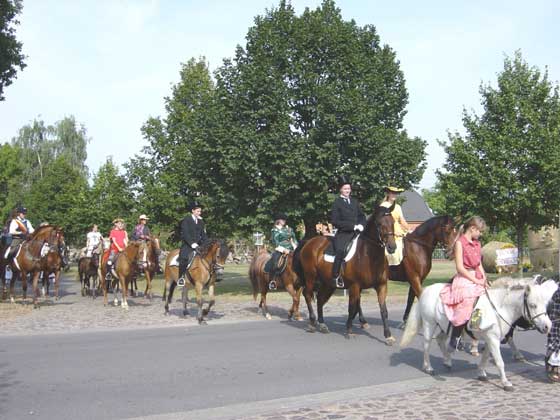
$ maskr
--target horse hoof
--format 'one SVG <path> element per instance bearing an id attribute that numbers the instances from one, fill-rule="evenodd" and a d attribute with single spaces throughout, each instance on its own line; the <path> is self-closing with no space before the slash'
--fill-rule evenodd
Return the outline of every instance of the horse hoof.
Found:
<path id="1" fill-rule="evenodd" d="M 207 325 L 207 322 L 204 320 L 200 320 L 198 321 L 199 325 Z"/>
<path id="2" fill-rule="evenodd" d="M 345 338 L 348 340 L 356 338 L 356 335 L 352 332 L 350 331 L 345 334 Z"/>
<path id="3" fill-rule="evenodd" d="M 55 301 L 58 301 L 59 300 L 59 296 L 55 296 Z"/>
<path id="4" fill-rule="evenodd" d="M 395 344 L 396 340 L 394 337 L 391 336 L 386 338 L 386 345 L 389 346 L 393 346 Z"/>
<path id="5" fill-rule="evenodd" d="M 506 385 L 502 388 L 505 390 L 503 391 L 510 392 L 514 391 L 514 387 L 511 385 Z"/>
<path id="6" fill-rule="evenodd" d="M 518 354 L 520 355 L 515 355 L 513 359 L 515 360 L 513 361 L 520 362 L 526 362 L 527 360 L 524 355 Z"/>
<path id="7" fill-rule="evenodd" d="M 400 323 L 397 328 L 400 330 L 404 330 L 406 326 L 406 322 L 404 321 Z"/>
<path id="8" fill-rule="evenodd" d="M 309 325 L 305 330 L 306 332 L 311 333 L 315 333 L 316 331 L 316 329 L 314 325 Z"/>
<path id="9" fill-rule="evenodd" d="M 266 312 L 265 317 L 267 320 L 271 320 L 272 318 L 272 317 L 268 312 L 267 314 Z"/>
<path id="10" fill-rule="evenodd" d="M 209 313 L 209 311 L 205 309 L 206 310 L 203 310 L 202 314 L 204 315 L 202 316 L 207 316 Z"/>
<path id="11" fill-rule="evenodd" d="M 445 369 L 449 371 L 452 369 L 452 365 L 449 361 L 449 363 L 445 363 L 444 361 L 444 367 L 447 368 Z"/>
<path id="12" fill-rule="evenodd" d="M 427 374 L 431 376 L 434 376 L 435 374 L 434 370 L 431 368 L 426 368 L 425 367 L 424 372 Z"/>
<path id="13" fill-rule="evenodd" d="M 324 324 L 319 324 L 319 331 L 324 334 L 326 334 L 330 333 L 330 331 L 328 327 Z"/>
<path id="14" fill-rule="evenodd" d="M 82 297 L 85 297 L 86 295 L 85 291 L 83 288 L 81 292 Z"/>
<path id="15" fill-rule="evenodd" d="M 479 375 L 478 378 L 478 380 L 484 382 L 488 382 L 488 377 L 485 375 Z"/>
<path id="16" fill-rule="evenodd" d="M 188 310 L 183 310 L 183 316 L 186 317 L 190 314 L 189 313 Z M 168 312 L 167 310 L 166 312 Z"/>
<path id="17" fill-rule="evenodd" d="M 472 351 L 470 352 L 471 356 L 475 357 L 479 357 L 480 355 L 481 354 L 477 351 Z"/>
<path id="18" fill-rule="evenodd" d="M 370 326 L 367 322 L 362 324 L 361 323 L 361 328 L 365 330 L 367 330 L 371 327 Z"/>

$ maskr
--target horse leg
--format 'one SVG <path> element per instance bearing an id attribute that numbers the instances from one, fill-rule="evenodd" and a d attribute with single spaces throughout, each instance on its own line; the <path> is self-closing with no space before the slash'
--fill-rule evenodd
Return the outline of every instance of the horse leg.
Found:
<path id="1" fill-rule="evenodd" d="M 207 316 L 209 313 L 211 308 L 215 303 L 215 296 L 214 292 L 215 290 L 215 286 L 214 284 L 210 284 L 208 288 L 208 292 L 209 300 L 207 308 L 203 310 L 203 316 Z"/>
<path id="2" fill-rule="evenodd" d="M 481 359 L 478 366 L 478 379 L 482 381 L 486 381 L 488 380 L 486 371 L 486 367 L 488 363 L 490 356 L 490 348 L 487 344 L 483 350 Z M 478 339 L 477 342 L 478 344 Z"/>
<path id="3" fill-rule="evenodd" d="M 348 317 L 346 324 L 346 338 L 349 338 L 353 336 L 352 327 L 353 320 L 354 320 L 360 309 L 360 286 L 356 283 L 352 283 L 349 289 Z"/>
<path id="4" fill-rule="evenodd" d="M 406 325 L 406 322 L 409 316 L 412 305 L 413 305 L 414 299 L 416 296 L 414 291 L 412 287 L 410 285 L 409 287 L 407 301 L 404 313 L 402 323 L 397 327 L 400 329 L 404 329 Z"/>
<path id="5" fill-rule="evenodd" d="M 513 386 L 511 382 L 507 378 L 505 373 L 504 364 L 500 349 L 500 343 L 499 339 L 495 339 L 488 337 L 489 339 L 486 340 L 486 345 L 491 353 L 495 362 L 495 364 L 499 371 L 502 385 L 505 391 L 513 391 Z"/>
<path id="6" fill-rule="evenodd" d="M 198 310 L 197 319 L 199 323 L 199 325 L 206 325 L 206 321 L 203 318 L 203 296 L 202 298 L 203 285 L 199 282 L 198 281 L 195 285 L 196 295 L 197 295 L 196 300 L 198 306 Z"/>
<path id="7" fill-rule="evenodd" d="M 378 301 L 380 307 L 380 311 L 383 324 L 384 336 L 386 340 L 386 344 L 391 346 L 396 342 L 395 338 L 393 337 L 388 324 L 388 313 L 386 305 L 387 288 L 387 284 L 385 283 L 379 285 L 376 290 L 377 291 Z"/>
<path id="8" fill-rule="evenodd" d="M 121 307 L 123 307 L 123 309 L 127 310 L 129 309 L 127 301 L 128 291 L 128 281 L 127 283 L 128 278 L 124 276 L 121 277 L 123 278 L 119 277 L 119 278 L 121 286 L 121 294 L 122 300 Z"/>
<path id="9" fill-rule="evenodd" d="M 330 332 L 328 328 L 324 322 L 323 315 L 323 307 L 327 302 L 334 292 L 335 288 L 330 285 L 326 286 L 322 283 L 319 289 L 317 296 L 317 303 L 318 323 L 318 327 L 320 332 L 324 333 L 328 333 Z"/>
<path id="10" fill-rule="evenodd" d="M 452 367 L 452 361 L 451 354 L 447 345 L 447 340 L 448 336 L 445 332 L 441 331 L 439 335 L 436 338 L 436 340 L 442 353 L 444 357 L 444 361 L 443 362 L 445 367 L 449 369 L 453 368 Z"/>
<path id="11" fill-rule="evenodd" d="M 369 325 L 363 314 L 362 308 L 361 305 L 361 292 L 360 295 L 358 299 L 358 311 L 359 321 L 362 329 L 369 329 Z"/>
<path id="12" fill-rule="evenodd" d="M 288 315 L 288 319 L 290 322 L 293 318 L 295 313 L 296 314 L 297 314 L 299 303 L 299 297 L 292 283 L 290 283 L 286 285 L 286 290 L 290 295 L 292 298 L 292 305 L 289 311 Z"/>
<path id="13" fill-rule="evenodd" d="M 39 272 L 37 271 L 33 273 L 32 283 L 33 295 L 33 302 L 34 308 L 39 308 L 39 302 L 38 304 L 39 294 L 39 288 L 38 284 L 39 276 Z"/>
<path id="14" fill-rule="evenodd" d="M 118 291 L 119 279 L 113 279 L 112 284 L 113 295 L 114 299 L 113 300 L 113 304 L 114 306 L 118 306 L 119 302 L 118 297 Z"/>
<path id="15" fill-rule="evenodd" d="M 259 306 L 261 308 L 263 316 L 267 319 L 273 319 L 268 311 L 268 310 L 266 302 L 268 289 L 268 286 L 265 284 L 261 289 L 261 298 Z"/>
<path id="16" fill-rule="evenodd" d="M 167 283 L 167 300 L 165 306 L 165 314 L 169 314 L 169 305 L 172 301 L 173 293 L 175 288 L 177 284 L 175 280 L 172 280 Z"/>
<path id="17" fill-rule="evenodd" d="M 189 315 L 188 308 L 187 310 L 188 296 L 188 287 L 185 285 L 182 290 L 182 294 L 183 312 L 183 316 L 186 317 Z"/>
<path id="18" fill-rule="evenodd" d="M 423 370 L 430 375 L 434 375 L 434 371 L 431 365 L 430 360 L 430 355 L 429 353 L 434 329 L 434 325 L 431 324 L 425 320 L 422 320 L 423 328 L 423 348 L 424 352 L 423 356 Z"/>
<path id="19" fill-rule="evenodd" d="M 526 361 L 526 360 L 525 356 L 521 353 L 515 344 L 513 338 L 513 329 L 510 336 L 506 336 L 507 342 L 511 348 L 513 353 L 513 359 L 516 361 Z"/>
<path id="20" fill-rule="evenodd" d="M 144 294 L 145 299 L 146 297 L 150 300 L 153 298 L 152 293 L 151 278 L 151 274 L 146 268 L 145 272 L 146 286 Z"/>

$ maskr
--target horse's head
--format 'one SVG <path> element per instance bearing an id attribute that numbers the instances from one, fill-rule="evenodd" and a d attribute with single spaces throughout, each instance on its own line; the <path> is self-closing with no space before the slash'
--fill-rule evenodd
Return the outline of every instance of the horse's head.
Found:
<path id="1" fill-rule="evenodd" d="M 151 241 L 139 240 L 141 241 L 134 241 L 130 243 L 136 248 L 136 260 L 139 270 L 145 270 L 148 266 L 149 261 L 148 258 L 151 252 L 152 246 Z"/>
<path id="2" fill-rule="evenodd" d="M 444 245 L 447 257 L 449 258 L 453 253 L 453 249 L 456 241 L 460 234 L 455 227 L 455 223 L 453 219 L 449 216 L 442 216 L 440 223 L 436 231 L 436 238 L 438 242 Z"/>
<path id="3" fill-rule="evenodd" d="M 211 269 L 216 276 L 216 280 L 219 281 L 223 278 L 224 268 L 226 261 L 227 257 L 229 254 L 229 249 L 225 241 L 218 239 L 213 239 L 208 241 L 200 247 L 199 251 L 203 257 L 211 264 Z"/>
<path id="4" fill-rule="evenodd" d="M 542 284 L 529 284 L 525 286 L 524 296 L 523 315 L 524 318 L 535 325 L 536 329 L 541 333 L 546 334 L 551 330 L 552 323 L 547 313 L 547 306 L 553 295 L 559 287 L 553 280 L 543 282 Z"/>
<path id="5" fill-rule="evenodd" d="M 388 208 L 384 206 L 376 206 L 373 213 L 370 217 L 366 226 L 365 231 L 366 235 L 372 240 L 377 242 L 379 246 L 387 249 L 387 252 L 391 254 L 395 252 L 396 248 L 394 229 L 394 220 L 391 214 L 395 207 L 395 203 L 392 206 Z"/>

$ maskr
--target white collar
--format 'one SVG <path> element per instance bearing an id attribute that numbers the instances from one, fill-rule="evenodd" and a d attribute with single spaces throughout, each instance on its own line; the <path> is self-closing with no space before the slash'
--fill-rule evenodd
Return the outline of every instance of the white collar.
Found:
<path id="1" fill-rule="evenodd" d="M 342 195 L 340 195 L 341 198 L 345 200 L 349 200 L 350 202 L 350 196 L 346 197 Z"/>

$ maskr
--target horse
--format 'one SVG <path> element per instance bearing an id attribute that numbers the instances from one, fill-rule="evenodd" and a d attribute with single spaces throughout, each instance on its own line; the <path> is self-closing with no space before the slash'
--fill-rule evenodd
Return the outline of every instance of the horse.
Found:
<path id="1" fill-rule="evenodd" d="M 5 274 L 5 267 L 9 264 L 13 274 L 10 283 L 10 300 L 15 303 L 15 294 L 14 289 L 16 278 L 21 277 L 22 281 L 23 299 L 26 300 L 27 288 L 27 275 L 32 274 L 32 285 L 34 294 L 33 299 L 33 305 L 37 309 L 39 293 L 38 282 L 39 273 L 44 269 L 44 262 L 43 258 L 53 249 L 58 253 L 63 260 L 63 253 L 66 246 L 64 240 L 64 236 L 63 229 L 57 226 L 47 224 L 40 227 L 23 242 L 15 257 L 7 261 L 2 257 L 2 274 Z"/>
<path id="2" fill-rule="evenodd" d="M 525 281 L 511 281 L 501 283 L 497 281 L 479 299 L 475 307 L 481 311 L 482 315 L 481 322 L 478 328 L 472 329 L 472 333 L 475 338 L 487 342 L 478 367 L 478 379 L 487 382 L 486 365 L 491 354 L 500 373 L 501 383 L 505 391 L 512 391 L 513 387 L 505 375 L 504 364 L 500 349 L 500 343 L 511 326 L 518 318 L 522 317 L 534 324 L 538 331 L 545 334 L 551 329 L 551 321 L 547 314 L 547 305 L 558 286 L 554 281 L 547 281 L 542 284 L 529 284 Z M 427 373 L 433 375 L 434 371 L 430 363 L 429 352 L 431 342 L 434 335 L 444 357 L 444 365 L 450 369 L 452 365 L 451 357 L 446 344 L 449 321 L 445 313 L 443 304 L 440 298 L 440 291 L 448 285 L 441 283 L 436 283 L 425 288 L 418 301 L 413 306 L 400 343 L 401 347 L 408 346 L 421 327 L 423 331 L 423 341 L 424 353 L 423 370 Z"/>
<path id="3" fill-rule="evenodd" d="M 410 284 L 407 303 L 403 317 L 403 326 L 405 324 L 415 297 L 419 297 L 422 291 L 422 285 L 425 279 L 431 270 L 432 264 L 432 255 L 437 244 L 441 244 L 445 246 L 447 255 L 451 254 L 453 246 L 457 238 L 453 219 L 449 216 L 438 216 L 429 219 L 420 225 L 412 232 L 405 236 L 403 242 L 403 261 L 397 266 L 389 266 L 389 278 L 394 281 L 408 282 Z"/>
<path id="4" fill-rule="evenodd" d="M 121 308 L 128 310 L 127 294 L 128 290 L 128 286 L 139 265 L 143 267 L 147 265 L 147 256 L 152 243 L 144 241 L 130 241 L 124 250 L 117 255 L 112 266 L 112 270 L 117 277 L 112 276 L 112 281 L 101 281 L 104 298 L 104 305 L 106 306 L 108 302 L 108 288 L 110 283 L 113 290 L 114 298 L 114 306 L 118 305 L 119 301 L 117 297 L 117 283 L 119 284 L 121 292 Z M 100 279 L 105 279 L 107 272 L 106 267 L 109 254 L 107 250 L 102 258 L 99 271 Z"/>
<path id="5" fill-rule="evenodd" d="M 210 239 L 198 247 L 193 260 L 186 274 L 188 281 L 196 290 L 198 310 L 197 318 L 199 325 L 206 325 L 204 318 L 208 313 L 215 302 L 214 291 L 216 281 L 220 281 L 223 275 L 224 267 L 229 250 L 225 242 L 219 239 Z M 174 290 L 177 285 L 178 273 L 178 267 L 172 264 L 179 253 L 179 249 L 175 249 L 167 255 L 164 272 L 165 282 L 162 299 L 165 303 L 165 314 L 169 314 L 169 304 L 171 303 Z M 188 291 L 187 283 L 182 289 L 183 316 L 187 317 L 189 313 L 187 309 Z M 209 302 L 207 308 L 203 309 L 202 289 L 206 286 L 208 287 Z"/>
<path id="6" fill-rule="evenodd" d="M 42 259 L 43 263 L 42 278 L 42 293 L 43 297 L 49 296 L 50 280 L 50 275 L 53 274 L 54 276 L 54 287 L 55 285 L 54 296 L 55 300 L 59 300 L 59 289 L 60 275 L 61 271 L 64 267 L 64 262 L 63 255 L 58 251 L 50 250 Z"/>
<path id="7" fill-rule="evenodd" d="M 161 249 L 159 237 L 149 237 L 148 241 L 151 243 L 146 259 L 146 266 L 138 266 L 139 270 L 133 276 L 130 286 L 131 296 L 135 296 L 134 291 L 138 291 L 137 282 L 138 273 L 143 272 L 146 279 L 146 288 L 144 292 L 144 296 L 151 300 L 153 298 L 152 285 L 152 281 L 156 274 L 159 262 L 158 257 Z"/>
<path id="8" fill-rule="evenodd" d="M 78 264 L 78 275 L 81 285 L 81 292 L 82 296 L 86 296 L 89 290 L 91 291 L 93 300 L 96 296 L 97 288 L 100 286 L 99 281 L 99 274 L 98 274 L 101 256 L 103 253 L 103 245 L 101 241 L 97 248 L 97 252 L 92 252 L 90 257 L 86 256 L 79 259 Z M 92 279 L 93 284 L 89 283 Z"/>
<path id="9" fill-rule="evenodd" d="M 260 292 L 261 297 L 259 307 L 266 318 L 271 319 L 266 303 L 266 299 L 270 277 L 264 270 L 266 263 L 270 260 L 271 256 L 265 249 L 254 257 L 249 268 L 249 276 L 252 286 L 254 301 Z M 288 320 L 294 318 L 298 321 L 302 319 L 299 310 L 299 306 L 302 287 L 298 277 L 293 268 L 293 253 L 288 253 L 284 258 L 284 267 L 278 277 L 278 289 L 287 291 L 292 298 L 292 305 L 288 313 Z"/>
<path id="10" fill-rule="evenodd" d="M 373 213 L 368 219 L 364 232 L 358 237 L 356 252 L 353 258 L 346 263 L 341 274 L 344 281 L 345 288 L 349 290 L 349 301 L 346 337 L 350 337 L 352 333 L 352 322 L 358 312 L 362 328 L 367 328 L 367 323 L 361 311 L 360 301 L 362 289 L 374 287 L 377 293 L 386 342 L 389 346 L 395 342 L 388 325 L 388 315 L 386 304 L 388 273 L 388 266 L 385 254 L 385 248 L 390 253 L 394 252 L 396 248 L 394 232 L 394 220 L 390 213 L 394 210 L 394 205 L 389 208 L 381 206 L 376 206 Z M 323 306 L 336 289 L 332 283 L 332 264 L 324 261 L 324 254 L 330 242 L 329 238 L 325 236 L 315 236 L 300 246 L 295 250 L 294 266 L 299 276 L 304 282 L 304 295 L 308 309 L 310 323 L 308 331 L 314 332 L 318 321 L 319 331 L 326 333 L 330 332 L 323 319 Z M 317 309 L 318 317 L 316 319 L 312 305 L 314 282 L 320 283 L 317 294 Z"/>

